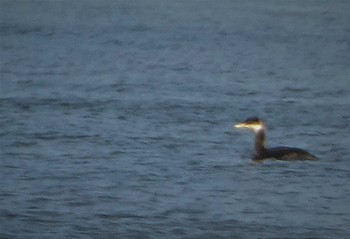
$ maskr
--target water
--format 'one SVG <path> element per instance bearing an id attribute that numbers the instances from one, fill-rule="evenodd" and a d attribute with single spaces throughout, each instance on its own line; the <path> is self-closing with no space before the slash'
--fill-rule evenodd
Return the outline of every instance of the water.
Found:
<path id="1" fill-rule="evenodd" d="M 0 1 L 1 20 L 0 155 L 1 186 L 0 191 L 0 238 L 337 238 L 345 238 L 350 232 L 350 169 L 349 130 L 350 74 L 349 41 L 350 37 L 348 1 L 84 1 Z M 263 118 L 268 126 L 268 145 L 284 145 L 304 148 L 321 158 L 315 162 L 288 162 L 268 161 L 255 165 L 250 159 L 253 137 L 252 133 L 231 128 L 234 123 L 256 115 Z"/>

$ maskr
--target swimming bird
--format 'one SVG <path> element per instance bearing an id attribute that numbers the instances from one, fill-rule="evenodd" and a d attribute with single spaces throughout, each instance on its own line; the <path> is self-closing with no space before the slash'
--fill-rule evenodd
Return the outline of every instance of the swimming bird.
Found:
<path id="1" fill-rule="evenodd" d="M 250 117 L 243 122 L 235 125 L 236 128 L 247 128 L 253 130 L 255 133 L 255 147 L 253 156 L 253 160 L 261 160 L 265 159 L 272 158 L 280 160 L 314 160 L 318 158 L 305 150 L 298 148 L 280 146 L 282 147 L 266 148 L 265 145 L 265 135 L 266 127 L 263 121 L 256 117 Z"/>

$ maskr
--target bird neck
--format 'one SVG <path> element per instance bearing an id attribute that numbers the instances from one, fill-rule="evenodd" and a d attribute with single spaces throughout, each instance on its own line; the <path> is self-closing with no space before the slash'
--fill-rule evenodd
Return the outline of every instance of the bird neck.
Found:
<path id="1" fill-rule="evenodd" d="M 265 145 L 265 129 L 263 126 L 262 128 L 257 131 L 256 130 L 255 143 L 255 154 L 259 155 L 263 154 L 266 150 Z"/>

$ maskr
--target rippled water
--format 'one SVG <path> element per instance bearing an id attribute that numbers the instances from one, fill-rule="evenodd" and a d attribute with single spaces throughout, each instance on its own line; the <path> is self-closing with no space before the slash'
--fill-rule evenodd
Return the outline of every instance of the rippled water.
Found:
<path id="1" fill-rule="evenodd" d="M 1 62 L 0 77 L 0 177 L 0 238 L 345 238 L 350 232 L 350 166 L 349 133 L 350 72 L 349 43 L 349 1 L 130 1 L 0 1 Z M 233 129 L 232 124 L 254 115 L 263 118 L 268 126 L 268 144 L 301 147 L 320 157 L 318 162 L 288 162 L 268 161 L 255 165 L 250 159 L 253 137 L 252 133 Z"/>

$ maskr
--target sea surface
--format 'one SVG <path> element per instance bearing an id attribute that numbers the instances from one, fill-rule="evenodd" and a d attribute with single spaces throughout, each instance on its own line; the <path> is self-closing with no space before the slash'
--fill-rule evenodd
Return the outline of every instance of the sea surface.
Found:
<path id="1" fill-rule="evenodd" d="M 16 239 L 43 238 L 134 238 L 147 239 L 170 238 L 232 239 L 311 238 L 349 238 L 350 227 L 350 1 L 281 1 L 192 0 L 188 1 L 154 0 L 82 1 L 0 0 L 0 238 Z M 252 132 L 232 128 L 233 124 L 251 116 L 260 116 L 268 127 L 267 138 L 269 146 L 283 145 L 303 148 L 318 156 L 318 161 L 283 162 L 271 160 L 255 164 L 251 159 L 254 136 Z"/>

